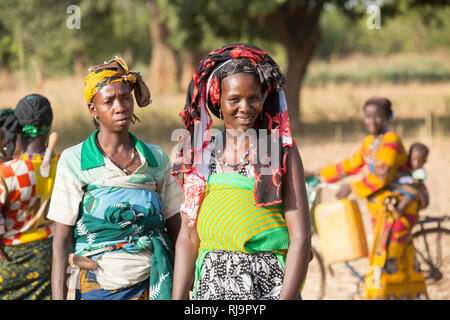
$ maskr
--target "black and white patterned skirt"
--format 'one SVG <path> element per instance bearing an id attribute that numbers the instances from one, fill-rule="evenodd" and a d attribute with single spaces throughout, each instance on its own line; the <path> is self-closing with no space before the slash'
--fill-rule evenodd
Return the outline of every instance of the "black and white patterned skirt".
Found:
<path id="1" fill-rule="evenodd" d="M 210 252 L 205 256 L 201 270 L 201 278 L 196 281 L 196 299 L 201 300 L 278 300 L 282 286 L 284 274 L 284 270 L 280 262 L 274 254 L 270 253 L 262 253 L 252 254 L 240 252 L 216 250 Z"/>

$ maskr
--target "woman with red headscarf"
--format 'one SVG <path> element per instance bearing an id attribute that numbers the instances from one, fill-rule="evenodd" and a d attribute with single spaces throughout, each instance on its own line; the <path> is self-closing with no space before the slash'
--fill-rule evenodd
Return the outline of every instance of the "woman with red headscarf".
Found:
<path id="1" fill-rule="evenodd" d="M 184 198 L 180 211 L 183 217 L 182 225 L 176 247 L 173 299 L 187 299 L 192 281 L 194 281 L 193 299 L 298 299 L 307 271 L 310 254 L 310 234 L 309 213 L 300 155 L 290 133 L 286 101 L 283 90 L 287 80 L 270 56 L 262 50 L 248 44 L 236 44 L 224 46 L 210 53 L 200 61 L 188 89 L 186 105 L 181 115 L 186 130 L 181 141 L 178 156 L 174 164 L 173 174 L 181 179 L 184 191 Z M 225 129 L 213 134 L 210 112 L 223 121 Z"/>

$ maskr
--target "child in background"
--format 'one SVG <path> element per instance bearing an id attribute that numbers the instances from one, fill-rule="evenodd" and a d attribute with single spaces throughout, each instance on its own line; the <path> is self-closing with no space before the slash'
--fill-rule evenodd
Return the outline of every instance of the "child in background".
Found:
<path id="1" fill-rule="evenodd" d="M 392 212 L 399 214 L 402 214 L 405 208 L 410 204 L 414 197 L 414 192 L 411 192 L 411 187 L 414 188 L 420 199 L 428 204 L 428 198 L 426 188 L 424 183 L 427 176 L 425 168 L 423 167 L 427 160 L 429 152 L 429 148 L 423 144 L 415 141 L 410 147 L 408 158 L 408 168 L 404 168 L 410 173 L 401 176 L 397 181 L 401 186 L 398 187 L 399 191 L 402 195 L 400 202 L 397 205 L 391 202 L 387 203 L 387 209 Z"/>

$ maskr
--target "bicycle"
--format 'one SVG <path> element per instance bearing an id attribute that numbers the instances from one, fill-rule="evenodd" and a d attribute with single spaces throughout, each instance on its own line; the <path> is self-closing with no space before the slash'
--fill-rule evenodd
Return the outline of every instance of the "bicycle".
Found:
<path id="1" fill-rule="evenodd" d="M 308 282 L 316 283 L 320 284 L 318 286 L 314 286 L 311 290 L 313 293 L 315 299 L 320 300 L 324 298 L 326 291 L 326 275 L 325 264 L 324 260 L 321 255 L 319 250 L 315 248 L 314 244 L 312 244 L 313 258 L 308 268 L 308 274 L 319 275 L 318 279 L 313 278 L 309 277 L 307 279 Z M 312 236 L 318 235 L 315 223 L 314 214 L 314 210 L 316 206 L 320 201 L 320 190 L 328 186 L 329 185 L 325 183 L 321 183 L 317 178 L 306 178 L 306 184 L 310 214 L 311 222 Z"/>
<path id="2" fill-rule="evenodd" d="M 447 290 L 445 275 L 449 275 L 450 261 L 450 253 L 443 255 L 443 245 L 450 246 L 450 229 L 443 224 L 450 221 L 450 217 L 445 215 L 440 217 L 434 217 L 426 216 L 419 219 L 412 231 L 411 241 L 414 241 L 414 245 L 416 250 L 416 258 L 421 270 L 425 276 L 429 298 L 433 299 L 440 286 L 443 286 L 443 290 Z M 323 299 L 326 292 L 326 269 L 333 276 L 333 270 L 331 265 L 326 266 L 319 250 L 312 246 L 314 257 L 310 265 L 310 270 L 318 269 L 319 279 L 315 279 L 319 284 L 315 293 L 315 299 Z M 320 201 L 320 190 L 326 188 L 332 187 L 337 189 L 339 187 L 320 182 L 317 178 L 307 178 L 306 181 L 311 218 L 312 231 L 313 235 L 317 235 L 314 218 L 314 210 L 316 206 Z M 345 267 L 350 270 L 352 276 L 358 279 L 357 283 L 356 292 L 359 298 L 363 298 L 363 291 L 365 280 L 365 275 L 361 275 L 349 262 L 344 262 Z"/>
<path id="3" fill-rule="evenodd" d="M 434 217 L 426 216 L 418 221 L 413 232 L 412 236 L 416 250 L 416 256 L 426 280 L 427 289 L 431 299 L 436 295 L 435 289 L 443 285 L 443 290 L 447 291 L 448 287 L 444 284 L 450 274 L 450 254 L 442 250 L 444 245 L 450 246 L 450 229 L 443 224 L 450 223 L 450 217 L 446 215 L 438 217 Z M 439 300 L 440 297 L 436 296 Z"/>
<path id="4" fill-rule="evenodd" d="M 413 241 L 416 252 L 417 263 L 425 278 L 427 287 L 428 294 L 430 299 L 441 299 L 436 294 L 435 287 L 444 286 L 443 290 L 448 290 L 447 285 L 444 283 L 445 275 L 449 275 L 450 264 L 450 253 L 444 256 L 442 249 L 445 244 L 450 245 L 450 230 L 441 224 L 450 221 L 450 217 L 445 215 L 438 217 L 434 217 L 426 216 L 418 220 L 412 231 L 411 241 Z M 353 276 L 358 277 L 360 281 L 357 286 L 357 293 L 359 297 L 363 297 L 362 289 L 364 286 L 365 277 L 362 276 L 347 263 L 352 272 Z M 443 262 L 447 259 L 447 263 Z"/>

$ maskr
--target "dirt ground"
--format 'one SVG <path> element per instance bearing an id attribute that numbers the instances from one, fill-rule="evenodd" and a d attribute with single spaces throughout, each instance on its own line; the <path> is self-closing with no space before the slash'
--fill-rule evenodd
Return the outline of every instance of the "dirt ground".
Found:
<path id="1" fill-rule="evenodd" d="M 395 104 L 395 117 L 424 117 L 431 112 L 448 117 L 450 110 L 448 91 L 448 82 L 445 83 L 429 84 L 416 83 L 401 85 L 377 84 L 353 86 L 344 84 L 313 88 L 304 88 L 302 92 L 302 113 L 305 120 L 311 121 L 325 119 L 336 120 L 359 118 L 363 101 L 368 97 L 376 94 L 389 96 Z M 57 148 L 58 152 L 83 140 L 93 129 L 83 98 L 83 78 L 68 77 L 47 80 L 41 88 L 35 88 L 31 86 L 19 87 L 15 89 L 0 90 L 0 106 L 15 106 L 19 98 L 31 92 L 38 92 L 50 98 L 55 114 L 53 130 L 60 132 L 60 138 Z M 176 126 L 179 127 L 179 112 L 184 104 L 185 94 L 159 96 L 152 91 L 152 97 L 155 102 L 151 108 L 135 109 L 137 115 L 143 122 L 134 127 L 138 136 L 143 140 L 162 145 L 169 155 L 177 143 L 170 141 L 167 134 L 172 128 L 172 119 L 176 118 Z M 448 214 L 447 205 L 450 200 L 450 193 L 447 188 L 450 178 L 450 138 L 429 139 L 425 138 L 417 139 L 429 145 L 431 152 L 427 165 L 428 175 L 427 185 L 430 193 L 430 206 L 420 215 L 437 216 Z M 307 136 L 303 141 L 301 136 L 297 140 L 305 168 L 311 170 L 342 159 L 356 151 L 361 146 L 359 142 L 334 143 L 332 136 L 329 143 L 303 144 L 312 138 Z M 358 279 L 342 263 L 332 264 L 333 275 L 327 272 L 325 299 L 361 299 L 357 292 Z M 450 299 L 450 244 L 448 240 L 444 246 L 447 269 L 444 279 L 436 283 L 428 283 L 428 290 L 432 299 Z M 303 293 L 303 299 L 314 299 L 318 284 L 318 273 L 314 261 L 310 265 L 308 277 Z M 372 239 L 369 217 L 364 201 L 357 200 L 362 213 L 369 247 Z M 364 274 L 367 267 L 367 257 L 350 263 L 360 274 Z M 327 190 L 322 197 L 324 201 L 333 201 L 333 191 Z M 320 250 L 320 241 L 314 235 L 313 244 Z M 405 140 L 405 145 L 409 146 L 412 140 Z M 448 132 L 442 128 L 436 132 Z M 162 128 L 158 137 L 158 127 Z"/>
<path id="2" fill-rule="evenodd" d="M 450 173 L 448 169 L 450 162 L 450 138 L 430 139 L 419 139 L 428 145 L 431 151 L 428 162 L 425 166 L 427 170 L 428 176 L 426 183 L 430 194 L 430 206 L 420 213 L 421 216 L 435 216 L 448 215 L 447 205 L 450 200 L 450 194 L 447 188 L 450 180 Z M 327 269 L 326 276 L 326 289 L 324 299 L 331 300 L 345 300 L 362 299 L 363 285 L 359 285 L 360 293 L 357 292 L 360 281 L 343 263 L 332 264 L 333 276 Z M 345 143 L 337 144 L 331 143 L 316 145 L 303 145 L 298 141 L 305 169 L 315 169 L 327 164 L 341 160 L 358 150 L 360 143 Z M 442 250 L 444 258 L 443 264 L 447 270 L 443 279 L 436 283 L 427 282 L 427 289 L 431 299 L 450 299 L 450 235 L 445 240 Z M 303 292 L 303 299 L 315 299 L 317 293 L 319 272 L 314 260 L 310 265 L 306 283 Z M 364 202 L 351 195 L 351 198 L 357 199 L 360 208 L 367 237 L 369 249 L 373 238 L 370 225 L 369 213 Z M 368 262 L 368 258 L 362 258 L 356 261 L 351 262 L 351 266 L 360 274 L 364 275 Z M 324 190 L 321 201 L 332 201 L 334 197 L 334 190 Z M 312 244 L 320 250 L 320 240 L 314 235 Z M 414 141 L 405 139 L 404 143 L 406 148 Z M 348 178 L 349 182 L 353 178 Z"/>

